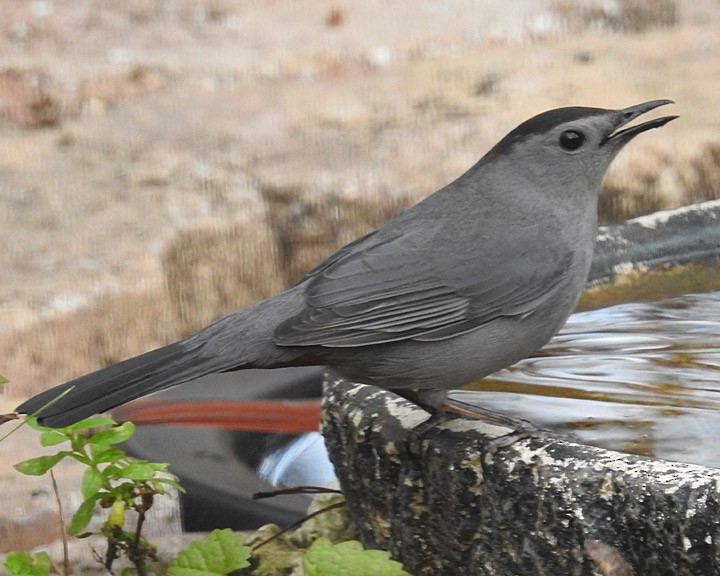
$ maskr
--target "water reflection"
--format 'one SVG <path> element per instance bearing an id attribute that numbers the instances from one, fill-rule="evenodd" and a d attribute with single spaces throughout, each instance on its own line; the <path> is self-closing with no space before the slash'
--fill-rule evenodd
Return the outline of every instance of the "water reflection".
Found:
<path id="1" fill-rule="evenodd" d="M 720 388 L 720 292 L 684 296 L 659 302 L 627 304 L 573 315 L 564 328 L 543 350 L 543 355 L 526 360 L 487 379 L 474 387 L 482 392 L 460 392 L 455 395 L 465 401 L 476 402 L 487 408 L 528 419 L 543 427 L 573 432 L 588 444 L 661 458 L 720 467 Z"/>

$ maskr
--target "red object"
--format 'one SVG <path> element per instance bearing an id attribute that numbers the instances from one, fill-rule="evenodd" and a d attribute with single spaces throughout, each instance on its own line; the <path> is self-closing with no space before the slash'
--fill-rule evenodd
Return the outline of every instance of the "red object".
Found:
<path id="1" fill-rule="evenodd" d="M 195 426 L 248 431 L 294 433 L 304 433 L 319 430 L 320 408 L 319 399 L 289 401 L 285 400 L 243 401 L 145 399 L 132 402 L 113 410 L 112 414 L 115 419 L 121 421 L 131 421 L 137 425 L 154 425 Z"/>

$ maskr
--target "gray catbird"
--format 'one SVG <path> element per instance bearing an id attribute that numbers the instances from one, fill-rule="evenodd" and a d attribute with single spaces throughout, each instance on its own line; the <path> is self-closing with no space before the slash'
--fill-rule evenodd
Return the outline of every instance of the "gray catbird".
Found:
<path id="1" fill-rule="evenodd" d="M 597 228 L 597 201 L 601 180 L 613 157 L 637 134 L 664 125 L 676 116 L 667 116 L 618 131 L 638 116 L 672 101 L 659 99 L 620 110 L 579 107 L 560 108 L 539 114 L 516 127 L 461 177 L 367 235 L 340 249 L 287 291 L 233 313 L 182 340 L 78 378 L 33 397 L 17 408 L 18 413 L 33 413 L 64 391 L 68 393 L 41 413 L 40 423 L 59 427 L 146 395 L 214 372 L 321 364 L 352 380 L 392 389 L 430 407 L 440 405 L 448 390 L 467 384 L 524 358 L 543 346 L 561 327 L 575 306 L 589 271 Z"/>

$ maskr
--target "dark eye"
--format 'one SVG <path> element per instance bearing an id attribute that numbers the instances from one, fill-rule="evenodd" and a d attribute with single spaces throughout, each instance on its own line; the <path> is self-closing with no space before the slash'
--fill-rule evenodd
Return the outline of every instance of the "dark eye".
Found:
<path id="1" fill-rule="evenodd" d="M 560 135 L 559 142 L 562 148 L 567 151 L 574 151 L 580 148 L 584 143 L 586 139 L 583 133 L 574 130 L 567 130 Z"/>

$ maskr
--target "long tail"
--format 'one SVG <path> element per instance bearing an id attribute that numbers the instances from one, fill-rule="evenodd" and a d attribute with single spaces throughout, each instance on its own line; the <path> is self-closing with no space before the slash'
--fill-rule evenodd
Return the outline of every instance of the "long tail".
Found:
<path id="1" fill-rule="evenodd" d="M 20 413 L 32 414 L 49 402 L 64 393 L 57 401 L 43 410 L 37 417 L 42 426 L 61 427 L 143 396 L 223 369 L 215 358 L 206 356 L 201 353 L 204 344 L 180 341 L 85 375 L 41 393 L 23 403 L 15 410 Z"/>
<path id="2" fill-rule="evenodd" d="M 213 373 L 224 372 L 246 368 L 269 368 L 294 365 L 302 351 L 275 346 L 273 338 L 273 331 L 278 322 L 294 313 L 302 303 L 302 293 L 300 287 L 242 309 L 219 320 L 197 333 L 179 341 L 78 378 L 39 394 L 23 403 L 15 410 L 19 413 L 32 414 L 63 393 L 68 392 L 37 415 L 41 424 L 53 427 L 65 426 L 84 418 L 157 391 Z"/>

